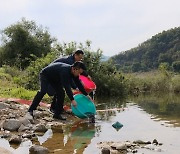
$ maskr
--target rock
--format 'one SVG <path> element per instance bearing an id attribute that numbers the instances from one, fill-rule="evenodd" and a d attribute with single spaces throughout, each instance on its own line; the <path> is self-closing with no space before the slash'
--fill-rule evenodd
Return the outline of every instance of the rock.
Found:
<path id="1" fill-rule="evenodd" d="M 150 141 L 148 141 L 144 143 L 148 144 L 152 144 L 151 143 Z"/>
<path id="2" fill-rule="evenodd" d="M 156 145 L 158 145 L 158 143 L 157 139 L 154 139 L 152 143 Z"/>
<path id="3" fill-rule="evenodd" d="M 104 148 L 101 150 L 101 154 L 110 154 L 110 149 L 106 148 Z"/>
<path id="4" fill-rule="evenodd" d="M 28 112 L 27 112 L 24 118 L 28 120 L 32 123 L 34 123 L 34 120 L 32 115 Z"/>
<path id="5" fill-rule="evenodd" d="M 127 141 L 123 144 L 125 144 L 127 148 L 128 148 L 132 147 L 132 143 L 129 141 Z"/>
<path id="6" fill-rule="evenodd" d="M 146 144 L 146 142 L 141 140 L 135 140 L 137 141 L 133 141 L 133 143 L 138 144 Z"/>
<path id="7" fill-rule="evenodd" d="M 22 138 L 20 136 L 14 135 L 10 138 L 9 143 L 12 144 L 20 144 L 22 142 Z"/>
<path id="8" fill-rule="evenodd" d="M 40 111 L 35 110 L 33 113 L 33 117 L 36 119 L 41 118 L 43 117 L 43 113 Z"/>
<path id="9" fill-rule="evenodd" d="M 19 119 L 21 123 L 25 126 L 27 126 L 31 124 L 31 123 L 28 118 L 22 117 L 24 118 L 21 118 Z"/>
<path id="10" fill-rule="evenodd" d="M 30 154 L 48 154 L 49 152 L 50 151 L 46 148 L 42 146 L 34 145 L 32 146 L 31 146 L 29 150 Z"/>
<path id="11" fill-rule="evenodd" d="M 21 125 L 21 122 L 19 120 L 15 119 L 7 119 L 9 120 L 5 120 L 3 124 L 3 129 L 11 131 L 17 131 Z"/>
<path id="12" fill-rule="evenodd" d="M 28 130 L 30 130 L 30 128 L 26 126 L 25 127 L 22 123 L 18 130 L 18 132 L 22 132 Z"/>
<path id="13" fill-rule="evenodd" d="M 112 149 L 121 150 L 127 150 L 127 147 L 125 143 L 115 143 L 111 145 Z"/>
<path id="14" fill-rule="evenodd" d="M 44 132 L 44 133 L 48 130 L 44 124 L 38 124 L 37 126 L 36 124 L 35 132 Z"/>
<path id="15" fill-rule="evenodd" d="M 132 153 L 137 153 L 139 151 L 135 150 L 132 150 Z"/>

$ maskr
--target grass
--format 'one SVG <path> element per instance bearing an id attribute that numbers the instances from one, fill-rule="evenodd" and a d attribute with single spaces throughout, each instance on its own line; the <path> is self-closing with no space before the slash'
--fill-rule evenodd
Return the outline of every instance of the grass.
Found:
<path id="1" fill-rule="evenodd" d="M 4 78 L 0 78 L 0 98 L 19 98 L 28 100 L 32 100 L 34 97 L 37 91 L 34 91 L 28 90 L 15 84 L 10 80 L 8 80 Z M 43 101 L 48 102 L 50 102 L 51 98 L 46 95 L 45 96 L 43 99 Z"/>
<path id="2" fill-rule="evenodd" d="M 125 75 L 128 81 L 128 88 L 130 92 L 130 93 L 139 92 L 170 92 L 179 93 L 180 91 L 180 74 L 176 74 L 172 72 L 166 72 L 155 71 L 151 72 L 135 73 L 129 73 Z"/>

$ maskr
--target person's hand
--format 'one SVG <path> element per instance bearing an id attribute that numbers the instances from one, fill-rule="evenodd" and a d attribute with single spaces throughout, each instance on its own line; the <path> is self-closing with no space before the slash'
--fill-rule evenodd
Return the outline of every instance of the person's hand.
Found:
<path id="1" fill-rule="evenodd" d="M 71 102 L 74 107 L 78 106 L 77 105 L 77 102 L 74 100 L 71 101 Z"/>

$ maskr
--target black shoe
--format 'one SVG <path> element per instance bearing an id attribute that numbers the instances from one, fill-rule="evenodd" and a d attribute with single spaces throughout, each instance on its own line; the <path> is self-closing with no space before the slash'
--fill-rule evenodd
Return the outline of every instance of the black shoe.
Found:
<path id="1" fill-rule="evenodd" d="M 63 118 L 61 114 L 57 115 L 55 113 L 53 116 L 54 119 L 62 120 L 66 120 L 66 118 L 64 116 Z"/>

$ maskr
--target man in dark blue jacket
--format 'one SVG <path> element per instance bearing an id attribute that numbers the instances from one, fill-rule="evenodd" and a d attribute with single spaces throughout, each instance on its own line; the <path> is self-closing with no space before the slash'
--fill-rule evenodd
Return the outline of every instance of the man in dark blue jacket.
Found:
<path id="1" fill-rule="evenodd" d="M 61 57 L 52 62 L 53 63 L 60 62 L 72 65 L 73 63 L 77 61 L 81 61 L 83 58 L 84 53 L 82 50 L 78 50 L 74 52 L 75 53 L 69 56 Z"/>
<path id="2" fill-rule="evenodd" d="M 85 95 L 87 96 L 88 95 L 85 90 L 82 84 L 79 79 L 79 75 L 85 70 L 85 66 L 84 65 L 81 61 L 78 61 L 73 64 L 74 65 L 70 65 L 63 63 L 58 62 L 47 66 L 40 72 L 40 79 L 41 87 L 40 91 L 38 91 L 32 102 L 32 103 L 28 111 L 32 116 L 33 114 L 33 110 L 36 110 L 37 107 L 44 96 L 47 92 L 49 84 L 50 85 L 51 85 L 55 91 L 55 92 L 57 96 L 57 101 L 54 114 L 53 117 L 54 118 L 62 120 L 67 120 L 61 115 L 64 101 L 65 95 L 64 88 L 66 92 L 73 105 L 76 106 L 77 104 L 73 97 L 73 94 L 71 88 L 71 81 L 73 80 L 77 86 L 80 91 Z M 91 98 L 89 95 L 88 97 L 91 99 Z"/>
<path id="3" fill-rule="evenodd" d="M 61 57 L 53 61 L 51 64 L 55 63 L 60 62 L 72 65 L 73 63 L 77 61 L 81 61 L 83 59 L 84 53 L 82 50 L 76 50 L 72 55 L 64 57 Z M 50 85 L 48 88 L 48 93 L 50 96 L 54 96 L 53 97 L 51 104 L 50 111 L 53 112 L 54 112 L 57 100 L 57 97 L 55 93 L 54 92 L 53 88 Z M 72 81 L 71 83 L 71 87 L 74 89 L 78 88 L 77 87 L 76 84 Z M 88 76 L 87 72 L 84 70 L 82 74 L 82 75 L 87 76 Z M 63 108 L 62 109 L 63 111 Z"/>

